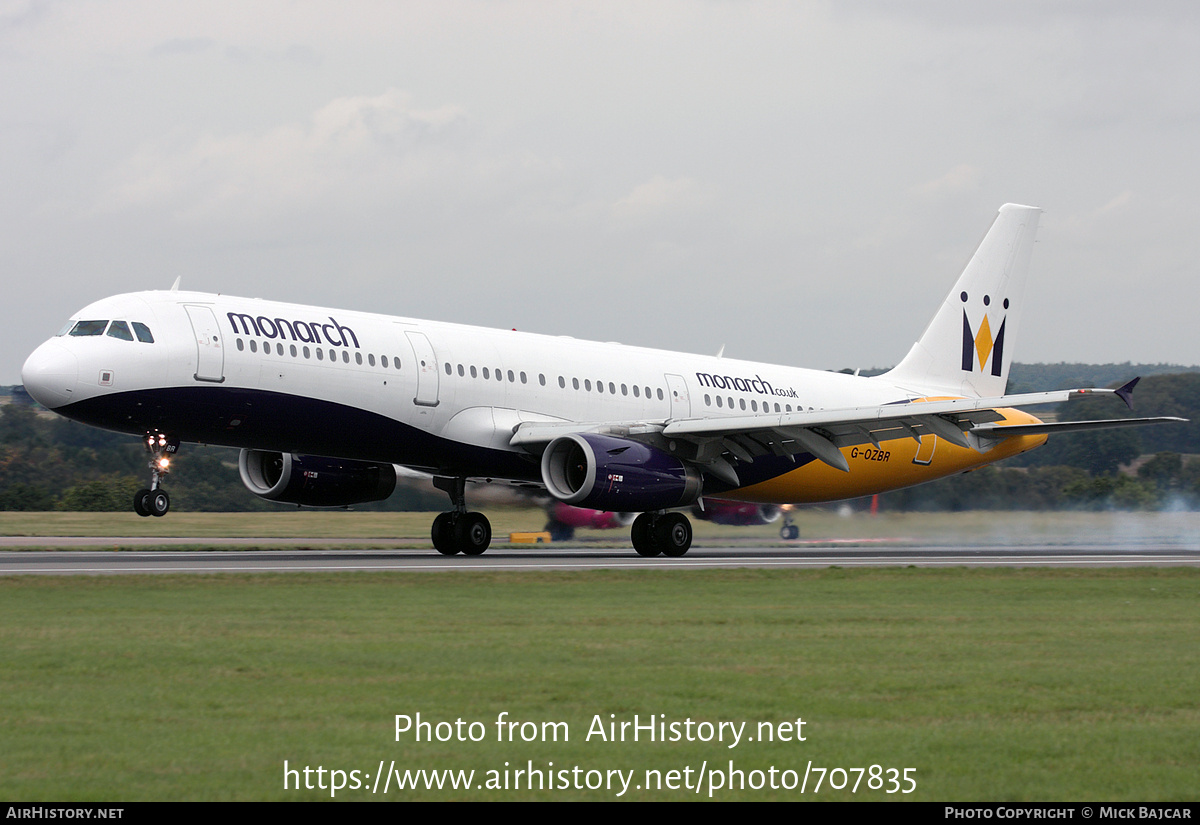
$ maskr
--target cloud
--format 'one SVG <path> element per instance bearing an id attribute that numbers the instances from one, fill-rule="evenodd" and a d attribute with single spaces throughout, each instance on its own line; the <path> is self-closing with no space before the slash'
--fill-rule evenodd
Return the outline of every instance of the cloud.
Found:
<path id="1" fill-rule="evenodd" d="M 982 174 L 980 168 L 965 164 L 959 164 L 941 176 L 937 178 L 912 187 L 912 191 L 916 194 L 931 197 L 938 197 L 975 191 L 980 188 Z"/>
<path id="2" fill-rule="evenodd" d="M 1127 208 L 1133 199 L 1133 195 L 1132 191 L 1126 190 L 1112 199 L 1097 210 L 1095 214 L 1105 214 L 1123 211 Z"/>
<path id="3" fill-rule="evenodd" d="M 612 213 L 617 219 L 640 222 L 689 214 L 703 209 L 712 201 L 712 197 L 700 183 L 689 177 L 668 178 L 661 174 L 657 174 L 649 180 L 634 187 L 630 193 L 613 204 Z"/>
<path id="4" fill-rule="evenodd" d="M 121 167 L 100 211 L 145 207 L 166 208 L 178 217 L 201 220 L 217 214 L 245 215 L 278 210 L 289 211 L 350 197 L 367 204 L 391 187 L 403 187 L 455 169 L 452 147 L 469 119 L 463 109 L 448 105 L 430 109 L 414 108 L 407 94 L 393 88 L 377 96 L 353 96 L 334 99 L 316 111 L 303 123 L 286 124 L 258 133 L 248 132 L 226 135 L 205 135 L 176 148 L 148 147 L 139 152 Z"/>
<path id="5" fill-rule="evenodd" d="M 1111 238 L 1114 228 L 1120 226 L 1118 222 L 1123 221 L 1136 206 L 1134 193 L 1130 190 L 1125 190 L 1110 198 L 1102 204 L 1087 210 L 1066 216 L 1062 222 L 1063 230 L 1081 238 L 1090 239 L 1094 242 L 1104 238 Z M 1128 233 L 1129 229 L 1125 228 L 1123 232 Z"/>
<path id="6" fill-rule="evenodd" d="M 151 48 L 149 52 L 151 56 L 189 55 L 203 53 L 216 48 L 216 43 L 212 38 L 194 37 L 187 38 L 172 38 Z"/>

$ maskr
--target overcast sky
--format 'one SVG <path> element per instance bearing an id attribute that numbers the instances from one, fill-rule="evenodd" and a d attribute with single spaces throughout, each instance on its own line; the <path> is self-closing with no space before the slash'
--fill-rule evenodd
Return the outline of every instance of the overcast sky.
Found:
<path id="1" fill-rule="evenodd" d="M 1002 203 L 1015 201 L 1044 208 L 1016 361 L 1200 362 L 1200 4 L 1192 2 L 447 2 L 216 2 L 0 0 L 0 256 L 7 313 L 0 345 L 0 383 L 17 383 L 25 356 L 85 303 L 118 292 L 167 288 L 181 275 L 185 288 L 680 349 L 822 369 L 896 364 L 921 331 Z"/>

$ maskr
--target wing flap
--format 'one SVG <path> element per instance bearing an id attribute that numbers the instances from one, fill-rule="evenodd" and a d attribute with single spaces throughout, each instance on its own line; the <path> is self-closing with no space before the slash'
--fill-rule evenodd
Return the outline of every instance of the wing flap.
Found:
<path id="1" fill-rule="evenodd" d="M 1181 421 L 1175 418 L 1143 418 L 1106 421 L 1004 426 L 1001 409 L 1059 403 L 1088 395 L 1113 394 L 1124 397 L 1119 389 L 1076 389 L 1049 392 L 1016 394 L 991 398 L 968 398 L 933 400 L 914 399 L 871 407 L 705 418 L 679 419 L 665 422 L 660 433 L 665 437 L 696 441 L 716 441 L 738 460 L 748 461 L 761 452 L 748 448 L 748 438 L 755 438 L 768 450 L 793 456 L 805 451 L 828 465 L 845 472 L 850 469 L 841 448 L 869 444 L 878 448 L 880 442 L 901 438 L 918 440 L 931 434 L 963 448 L 972 448 L 1013 436 Z"/>
<path id="2" fill-rule="evenodd" d="M 874 406 L 785 413 L 770 413 L 722 417 L 678 419 L 666 422 L 662 433 L 667 436 L 717 435 L 732 432 L 743 432 L 774 427 L 830 427 L 867 425 L 877 422 L 891 428 L 899 428 L 898 422 L 910 423 L 918 416 L 950 416 L 973 423 L 999 420 L 1003 417 L 994 412 L 996 408 L 1010 408 L 1058 403 L 1091 394 L 1116 394 L 1112 389 L 1076 389 L 1050 392 L 1019 394 L 989 398 L 966 398 L 935 400 L 914 399 Z"/>

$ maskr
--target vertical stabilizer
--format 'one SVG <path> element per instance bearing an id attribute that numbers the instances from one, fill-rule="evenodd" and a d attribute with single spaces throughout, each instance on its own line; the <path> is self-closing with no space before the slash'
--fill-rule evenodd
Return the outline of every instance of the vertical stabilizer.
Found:
<path id="1" fill-rule="evenodd" d="M 1005 391 L 1023 304 L 1024 289 L 1041 209 L 1009 203 L 1001 207 L 995 220 L 942 305 L 902 362 L 880 379 L 920 394 L 944 394 L 980 397 L 1001 396 Z"/>

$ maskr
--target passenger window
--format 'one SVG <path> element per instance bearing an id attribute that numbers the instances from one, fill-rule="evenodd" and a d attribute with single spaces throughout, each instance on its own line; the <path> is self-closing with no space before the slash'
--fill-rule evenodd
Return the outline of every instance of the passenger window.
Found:
<path id="1" fill-rule="evenodd" d="M 355 352 L 355 360 L 357 365 L 363 365 L 363 360 L 362 356 L 360 352 Z M 449 373 L 449 366 L 447 363 L 447 370 Z"/>
<path id="2" fill-rule="evenodd" d="M 482 371 L 482 377 L 485 379 L 490 379 L 489 368 L 483 366 Z"/>
<path id="3" fill-rule="evenodd" d="M 389 362 L 388 356 L 384 355 L 380 357 L 380 363 L 382 368 L 388 368 Z"/>
<path id="4" fill-rule="evenodd" d="M 507 373 L 509 383 L 513 383 L 515 382 L 514 378 L 514 374 L 512 370 L 509 370 Z M 524 373 L 522 373 L 522 383 L 524 383 Z"/>
<path id="5" fill-rule="evenodd" d="M 152 333 L 146 325 L 139 322 L 132 322 L 133 329 L 138 341 L 145 343 L 154 343 L 154 339 Z"/>
<path id="6" fill-rule="evenodd" d="M 445 366 L 445 371 L 447 375 L 452 375 L 452 368 L 450 363 L 446 361 Z"/>
<path id="7" fill-rule="evenodd" d="M 349 355 L 348 351 L 342 350 L 342 357 L 343 363 L 349 363 Z"/>
<path id="8" fill-rule="evenodd" d="M 374 354 L 368 354 L 368 364 L 370 367 L 374 367 L 376 362 Z"/>
<path id="9" fill-rule="evenodd" d="M 108 320 L 89 320 L 85 321 L 79 321 L 70 332 L 70 336 L 97 336 L 103 333 L 108 324 Z"/>
<path id="10" fill-rule="evenodd" d="M 297 356 L 297 349 L 295 345 L 293 344 L 294 345 L 290 345 L 290 354 L 293 358 Z"/>
<path id="11" fill-rule="evenodd" d="M 463 377 L 465 374 L 464 368 L 462 364 L 457 365 L 457 372 L 459 377 Z"/>
<path id="12" fill-rule="evenodd" d="M 716 398 L 716 404 L 718 408 L 722 408 L 723 406 L 723 401 L 722 397 L 718 396 Z"/>
<path id="13" fill-rule="evenodd" d="M 321 361 L 324 360 L 324 352 L 322 348 L 319 347 L 315 348 L 317 360 Z M 251 348 L 253 352 L 255 342 L 251 341 Z"/>
<path id="14" fill-rule="evenodd" d="M 470 376 L 473 378 L 478 378 L 477 368 L 473 365 L 469 367 Z"/>
<path id="15" fill-rule="evenodd" d="M 239 351 L 244 351 L 244 343 L 242 339 L 238 338 L 236 341 L 236 346 Z"/>
<path id="16" fill-rule="evenodd" d="M 658 388 L 657 393 L 658 400 L 664 400 L 664 396 L 662 388 Z"/>
<path id="17" fill-rule="evenodd" d="M 621 392 L 623 396 L 627 396 L 628 394 L 628 389 L 627 385 L 623 383 L 621 386 Z"/>
<path id="18" fill-rule="evenodd" d="M 640 389 L 638 385 L 633 385 L 633 393 L 635 398 L 640 398 Z"/>

